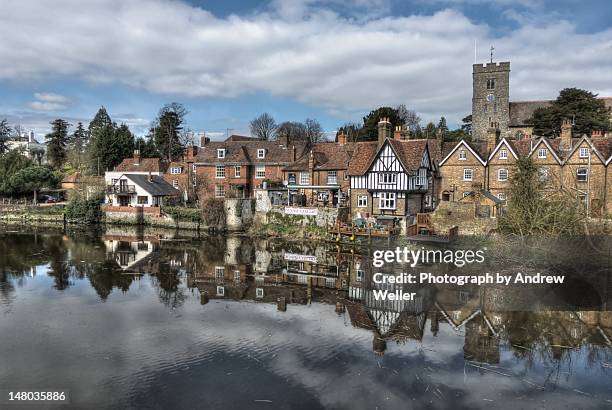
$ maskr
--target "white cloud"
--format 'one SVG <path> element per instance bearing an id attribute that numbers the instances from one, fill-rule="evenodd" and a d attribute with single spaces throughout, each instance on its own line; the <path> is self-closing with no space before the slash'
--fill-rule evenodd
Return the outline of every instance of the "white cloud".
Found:
<path id="1" fill-rule="evenodd" d="M 53 93 L 34 93 L 35 101 L 32 101 L 29 105 L 30 108 L 36 111 L 59 111 L 64 109 L 68 107 L 69 102 L 68 98 L 62 95 Z"/>
<path id="2" fill-rule="evenodd" d="M 306 0 L 271 4 L 271 8 L 246 16 L 217 17 L 202 9 L 179 2 L 166 0 L 95 0 L 84 2 L 73 0 L 43 1 L 5 0 L 0 18 L 0 60 L 13 62 L 0 66 L 0 80 L 24 81 L 66 78 L 95 82 L 120 83 L 162 95 L 195 97 L 216 96 L 230 97 L 253 92 L 264 92 L 321 107 L 342 118 L 358 118 L 363 112 L 382 104 L 404 103 L 420 112 L 424 120 L 447 114 L 450 121 L 457 121 L 471 110 L 471 69 L 474 39 L 483 47 L 480 56 L 484 61 L 489 44 L 494 43 L 499 60 L 512 60 L 512 99 L 552 98 L 563 87 L 576 86 L 612 95 L 612 29 L 592 34 L 579 34 L 571 23 L 562 21 L 533 25 L 527 22 L 519 29 L 494 39 L 486 25 L 475 24 L 458 11 L 449 9 L 434 14 L 403 17 L 382 17 L 375 12 L 384 9 L 386 1 L 355 0 L 355 6 L 364 10 L 367 18 L 343 17 L 334 11 L 334 1 L 321 8 L 321 2 Z M 55 110 L 60 102 L 37 100 L 31 108 L 39 110 Z"/>

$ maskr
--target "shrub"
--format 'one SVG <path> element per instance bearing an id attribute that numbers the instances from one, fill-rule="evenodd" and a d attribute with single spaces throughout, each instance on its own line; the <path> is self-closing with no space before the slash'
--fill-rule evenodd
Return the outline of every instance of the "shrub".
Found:
<path id="1" fill-rule="evenodd" d="M 70 200 L 65 209 L 65 213 L 67 221 L 88 224 L 92 224 L 99 223 L 102 218 L 101 202 L 100 198 L 94 197 L 96 198 L 86 199 L 81 196 L 76 196 Z"/>
<path id="2" fill-rule="evenodd" d="M 202 203 L 204 220 L 208 227 L 221 227 L 225 226 L 226 217 L 225 204 L 223 199 L 210 198 Z"/>

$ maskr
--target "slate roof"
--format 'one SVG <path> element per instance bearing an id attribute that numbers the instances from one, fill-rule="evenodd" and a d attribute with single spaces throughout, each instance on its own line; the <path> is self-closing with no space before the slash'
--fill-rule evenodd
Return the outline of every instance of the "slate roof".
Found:
<path id="1" fill-rule="evenodd" d="M 518 101 L 509 103 L 509 127 L 515 127 L 526 126 L 528 120 L 532 117 L 535 110 L 539 108 L 545 108 L 550 106 L 554 100 L 538 100 L 536 101 Z M 612 97 L 599 97 L 597 98 L 603 100 L 606 107 L 612 108 Z"/>
<path id="2" fill-rule="evenodd" d="M 133 158 L 125 158 L 120 164 L 115 167 L 115 171 L 124 172 L 165 172 L 165 166 L 163 162 L 160 158 L 141 158 L 138 162 Z"/>
<path id="3" fill-rule="evenodd" d="M 156 175 L 150 175 L 151 180 L 149 180 L 149 175 L 137 174 L 131 174 L 127 173 L 123 175 L 143 189 L 148 193 L 153 196 L 171 196 L 180 195 L 180 192 L 167 182 L 160 176 Z"/>

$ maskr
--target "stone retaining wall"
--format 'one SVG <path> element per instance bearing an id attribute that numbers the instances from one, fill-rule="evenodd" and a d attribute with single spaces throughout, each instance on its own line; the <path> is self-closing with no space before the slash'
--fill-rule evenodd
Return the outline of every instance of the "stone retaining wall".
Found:
<path id="1" fill-rule="evenodd" d="M 448 234 L 449 229 L 455 226 L 459 227 L 459 235 L 486 235 L 492 230 L 497 229 L 497 218 L 476 218 L 475 203 L 463 203 L 447 201 L 441 201 L 435 210 L 431 215 L 431 219 L 434 230 L 437 234 Z"/>

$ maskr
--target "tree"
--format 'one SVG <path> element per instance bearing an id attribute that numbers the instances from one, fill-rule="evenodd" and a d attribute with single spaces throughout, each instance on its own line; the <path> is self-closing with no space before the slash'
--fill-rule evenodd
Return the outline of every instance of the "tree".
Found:
<path id="1" fill-rule="evenodd" d="M 527 235 L 576 234 L 583 232 L 583 224 L 585 215 L 581 205 L 574 195 L 559 188 L 551 192 L 544 189 L 544 184 L 539 175 L 538 168 L 531 157 L 521 157 L 517 161 L 513 169 L 510 185 L 508 205 L 499 220 L 499 226 L 502 231 L 519 235 L 523 237 Z"/>
<path id="2" fill-rule="evenodd" d="M 139 149 L 140 155 L 144 158 L 159 158 L 160 154 L 157 149 L 152 135 L 151 135 L 146 138 L 139 138 L 134 142 L 135 148 Z"/>
<path id="3" fill-rule="evenodd" d="M 470 114 L 463 118 L 462 121 L 461 130 L 463 130 L 465 134 L 471 136 L 472 134 L 472 115 Z"/>
<path id="4" fill-rule="evenodd" d="M 78 170 L 82 169 L 86 162 L 85 157 L 86 152 L 87 136 L 87 132 L 81 122 L 79 122 L 75 130 L 70 136 L 68 140 L 67 156 L 70 163 L 72 167 Z"/>
<path id="5" fill-rule="evenodd" d="M 33 192 L 33 203 L 37 204 L 37 193 L 41 188 L 54 186 L 56 182 L 53 172 L 47 167 L 35 165 L 20 170 L 11 176 L 9 184 L 14 193 L 20 193 Z"/>
<path id="6" fill-rule="evenodd" d="M 378 139 L 378 124 L 381 118 L 388 118 L 393 126 L 401 126 L 405 125 L 405 118 L 400 117 L 400 113 L 396 108 L 388 107 L 380 107 L 375 110 L 371 111 L 367 116 L 363 117 L 363 123 L 358 140 L 365 141 L 373 141 Z"/>
<path id="7" fill-rule="evenodd" d="M 8 147 L 7 143 L 11 135 L 12 131 L 11 127 L 8 124 L 7 120 L 3 119 L 0 123 L 0 154 L 3 154 L 8 151 Z"/>
<path id="8" fill-rule="evenodd" d="M 442 116 L 439 121 L 437 127 L 436 134 L 436 136 L 438 132 L 442 134 L 443 141 L 447 137 L 449 130 L 447 124 L 446 117 Z"/>
<path id="9" fill-rule="evenodd" d="M 436 125 L 432 122 L 429 122 L 423 131 L 424 137 L 425 138 L 434 138 L 436 135 L 437 129 Z"/>
<path id="10" fill-rule="evenodd" d="M 420 127 L 420 123 L 421 119 L 415 111 L 407 109 L 407 107 L 403 104 L 401 104 L 396 107 L 396 109 L 399 118 L 403 125 L 407 126 L 411 133 L 414 134 Z"/>
<path id="11" fill-rule="evenodd" d="M 188 113 L 182 104 L 174 102 L 167 104 L 159 111 L 157 119 L 153 122 L 153 133 L 155 144 L 161 156 L 169 161 L 178 159 L 182 156 L 186 144 L 184 139 L 185 135 L 182 132 L 183 128 L 184 118 Z"/>
<path id="12" fill-rule="evenodd" d="M 66 159 L 66 149 L 68 141 L 68 131 L 69 123 L 62 119 L 57 119 L 51 122 L 52 127 L 52 131 L 45 136 L 47 143 L 47 157 L 49 162 L 54 168 L 59 169 Z"/>
<path id="13" fill-rule="evenodd" d="M 326 140 L 326 138 L 321 125 L 317 120 L 313 119 L 307 118 L 304 122 L 307 140 L 313 143 L 321 142 Z"/>
<path id="14" fill-rule="evenodd" d="M 562 90 L 557 98 L 549 107 L 540 108 L 535 110 L 532 117 L 528 122 L 534 126 L 534 135 L 547 136 L 559 136 L 562 120 L 568 118 L 573 120 L 573 134 L 579 136 L 585 134 L 590 136 L 592 131 L 597 130 L 606 132 L 612 129 L 612 124 L 610 120 L 611 113 L 610 108 L 605 107 L 605 102 L 601 99 L 596 98 L 597 95 L 585 90 L 574 88 L 567 88 Z"/>
<path id="15" fill-rule="evenodd" d="M 97 130 L 103 129 L 104 127 L 112 125 L 111 119 L 104 106 L 101 106 L 97 112 L 93 119 L 89 124 L 88 129 L 91 138 L 94 136 Z"/>
<path id="16" fill-rule="evenodd" d="M 290 121 L 286 121 L 281 123 L 280 123 L 276 129 L 275 135 L 275 139 L 286 138 L 289 144 L 293 141 L 307 140 L 308 138 L 306 125 L 300 122 Z"/>
<path id="17" fill-rule="evenodd" d="M 337 130 L 336 137 L 336 143 L 338 140 L 338 135 L 344 133 L 347 137 L 347 142 L 357 142 L 358 138 L 361 131 L 361 125 L 356 123 L 346 123 Z"/>
<path id="18" fill-rule="evenodd" d="M 17 172 L 32 165 L 32 161 L 14 149 L 0 156 L 0 193 L 7 195 L 13 195 L 14 193 L 10 181 L 13 175 Z"/>
<path id="19" fill-rule="evenodd" d="M 272 139 L 275 134 L 277 129 L 277 125 L 275 119 L 267 112 L 262 114 L 250 121 L 249 126 L 251 135 L 256 137 L 262 140 L 267 140 Z"/>

